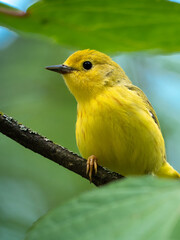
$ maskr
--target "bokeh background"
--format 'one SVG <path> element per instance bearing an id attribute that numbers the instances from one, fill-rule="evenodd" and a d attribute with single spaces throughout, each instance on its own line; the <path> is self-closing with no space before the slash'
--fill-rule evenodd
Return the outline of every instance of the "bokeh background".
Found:
<path id="1" fill-rule="evenodd" d="M 61 76 L 45 70 L 44 67 L 50 65 L 63 63 L 68 56 L 78 49 L 74 47 L 64 47 L 46 38 L 32 35 L 20 35 L 1 26 L 0 31 L 0 110 L 8 115 L 13 117 L 20 122 L 57 143 L 77 153 L 78 151 L 75 140 L 76 104 L 75 100 L 66 87 Z M 0 133 L 0 240 L 7 240 L 24 239 L 25 232 L 39 217 L 45 214 L 48 210 L 73 198 L 83 192 L 95 188 L 92 184 L 71 172 L 28 150 L 19 145 Z M 140 52 L 136 51 L 128 53 L 124 52 L 114 53 L 109 53 L 114 60 L 121 65 L 134 84 L 138 86 L 145 92 L 157 113 L 165 140 L 168 160 L 180 172 L 180 56 L 179 52 L 167 53 L 155 50 L 149 50 Z M 7 1 L 13 6 L 24 11 L 35 1 L 27 1 Z"/>

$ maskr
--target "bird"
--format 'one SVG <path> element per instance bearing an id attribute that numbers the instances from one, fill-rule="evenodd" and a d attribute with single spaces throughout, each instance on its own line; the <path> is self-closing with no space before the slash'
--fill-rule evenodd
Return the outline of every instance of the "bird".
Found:
<path id="1" fill-rule="evenodd" d="M 168 178 L 180 178 L 180 174 L 167 162 L 164 138 L 163 138 L 158 119 L 154 109 L 146 96 L 141 89 L 134 85 L 132 83 L 122 68 L 107 55 L 95 50 L 86 49 L 77 51 L 68 57 L 64 64 L 47 66 L 46 69 L 62 74 L 68 88 L 75 98 L 77 102 L 76 140 L 78 148 L 81 154 L 87 161 L 86 172 L 89 176 L 90 181 L 92 181 L 92 176 L 97 173 L 97 163 L 126 177 L 128 176 L 151 175 Z"/>

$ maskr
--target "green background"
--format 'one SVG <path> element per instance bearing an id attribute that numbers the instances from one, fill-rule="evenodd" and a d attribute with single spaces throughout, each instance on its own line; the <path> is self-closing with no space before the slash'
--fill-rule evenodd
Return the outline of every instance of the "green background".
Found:
<path id="1" fill-rule="evenodd" d="M 43 1 L 31 7 L 29 16 L 24 18 L 13 18 L 0 13 L 0 23 L 21 34 L 12 45 L 0 51 L 0 110 L 27 126 L 57 143 L 73 151 L 78 153 L 75 138 L 76 103 L 73 97 L 69 92 L 61 76 L 45 70 L 45 66 L 63 63 L 70 54 L 79 49 L 88 48 L 95 48 L 108 54 L 123 67 L 130 79 L 144 91 L 152 103 L 157 113 L 166 143 L 168 160 L 180 172 L 180 148 L 180 117 L 179 98 L 180 84 L 179 80 L 180 74 L 179 68 L 180 58 L 178 53 L 180 44 L 179 34 L 180 26 L 180 4 L 163 1 L 103 1 L 57 1 Z M 177 215 L 172 215 L 172 222 L 168 221 L 166 228 L 171 225 L 173 230 L 179 223 L 179 183 L 148 179 L 134 179 L 126 180 L 98 192 L 93 185 L 79 176 L 24 148 L 1 134 L 0 139 L 0 239 L 9 240 L 24 239 L 27 229 L 40 217 L 47 213 L 51 209 L 55 209 L 57 220 L 61 227 L 61 212 L 69 209 L 69 227 L 64 229 L 64 235 L 52 232 L 51 237 L 55 239 L 59 236 L 63 239 L 67 239 L 68 229 L 72 228 L 72 235 L 79 225 L 74 222 L 72 215 L 79 216 L 83 211 L 83 222 L 89 221 L 86 226 L 82 225 L 82 233 L 78 232 L 77 239 L 93 239 L 91 233 L 87 234 L 92 223 L 92 232 L 99 228 L 103 231 L 98 233 L 98 239 L 104 239 L 104 232 L 107 227 L 101 227 L 102 220 L 115 217 L 113 210 L 100 215 L 99 222 L 93 225 L 93 218 L 89 218 L 79 204 L 69 202 L 85 191 L 90 192 L 83 199 L 84 207 L 93 211 L 95 206 L 102 206 L 102 211 L 108 207 L 108 202 L 102 205 L 107 196 L 113 196 L 108 200 L 113 204 L 113 199 L 122 194 L 122 189 L 129 191 L 131 195 L 126 194 L 115 204 L 124 205 L 123 201 L 127 202 L 122 215 L 120 207 L 118 217 L 106 235 L 114 239 L 132 239 L 131 236 L 137 236 L 137 239 L 154 239 L 150 232 L 158 232 L 158 239 L 166 239 L 162 233 L 165 228 L 158 228 L 171 213 L 177 211 Z M 40 223 L 29 236 L 28 240 L 35 236 L 45 240 L 40 229 L 50 229 L 51 234 L 51 213 Z M 134 206 L 138 209 L 142 205 L 144 215 L 149 221 L 133 212 Z M 131 223 L 130 234 L 119 235 L 118 229 L 120 225 L 127 231 Z M 140 202 L 141 196 L 137 192 L 147 190 L 147 196 Z M 132 219 L 140 219 L 137 225 L 132 225 Z M 151 208 L 158 209 L 158 214 L 151 214 Z M 151 202 L 151 193 L 155 195 L 155 200 Z M 128 216 L 128 212 L 132 216 L 125 221 L 122 220 Z M 164 198 L 168 200 L 165 205 L 161 204 Z M 139 232 L 142 227 L 143 235 L 134 234 Z M 162 188 L 169 189 L 160 195 Z M 171 188 L 175 189 L 171 198 Z M 149 224 L 155 222 L 155 218 L 159 224 Z M 158 206 L 156 206 L 156 196 L 158 200 Z M 99 197 L 96 203 L 96 193 Z M 95 219 L 97 212 L 93 212 Z M 151 225 L 148 229 L 146 223 Z M 135 185 L 130 187 L 135 180 Z M 74 210 L 78 206 L 78 212 Z M 144 225 L 140 224 L 144 221 Z"/>

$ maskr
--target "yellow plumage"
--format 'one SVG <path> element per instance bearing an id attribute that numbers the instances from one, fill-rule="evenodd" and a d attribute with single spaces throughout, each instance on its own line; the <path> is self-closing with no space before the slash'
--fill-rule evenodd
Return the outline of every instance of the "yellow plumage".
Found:
<path id="1" fill-rule="evenodd" d="M 83 157 L 87 158 L 91 155 L 96 155 L 99 164 L 108 168 L 125 176 L 132 175 L 152 174 L 167 177 L 179 178 L 180 176 L 166 161 L 166 154 L 164 141 L 156 114 L 144 93 L 137 87 L 133 85 L 119 65 L 106 55 L 94 50 L 83 50 L 75 53 L 68 58 L 64 64 L 59 66 L 59 72 L 62 73 L 66 83 L 72 93 L 76 99 L 78 104 L 77 109 L 76 138 L 78 147 Z M 62 71 L 62 66 L 66 66 L 67 70 Z"/>

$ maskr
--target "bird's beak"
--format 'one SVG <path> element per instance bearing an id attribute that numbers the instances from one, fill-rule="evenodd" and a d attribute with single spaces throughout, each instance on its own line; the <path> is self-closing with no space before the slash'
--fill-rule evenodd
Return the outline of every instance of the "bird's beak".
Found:
<path id="1" fill-rule="evenodd" d="M 46 69 L 49 70 L 57 72 L 63 74 L 69 73 L 73 71 L 74 70 L 76 70 L 66 65 L 53 65 L 51 66 L 47 66 Z"/>

